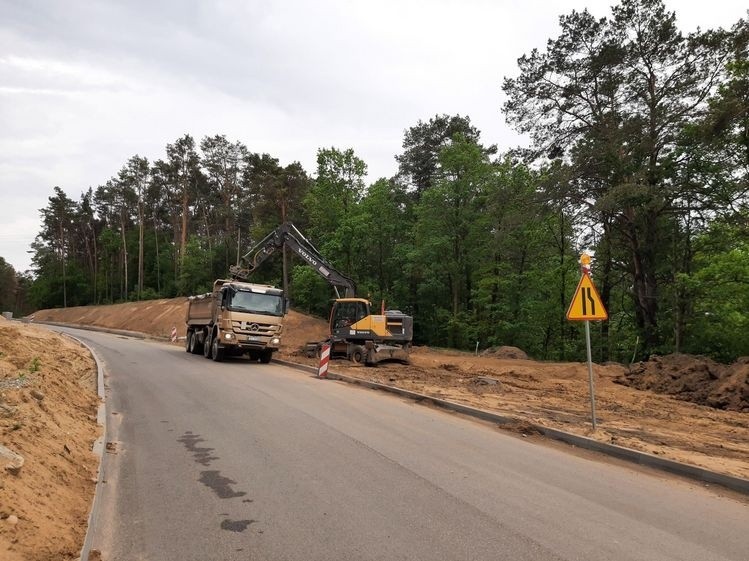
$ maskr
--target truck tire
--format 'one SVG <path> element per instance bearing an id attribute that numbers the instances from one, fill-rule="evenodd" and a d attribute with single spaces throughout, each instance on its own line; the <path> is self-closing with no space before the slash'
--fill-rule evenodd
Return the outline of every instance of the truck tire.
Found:
<path id="1" fill-rule="evenodd" d="M 272 359 L 273 351 L 269 350 L 265 350 L 261 351 L 259 355 L 260 361 L 261 363 L 266 364 L 270 363 L 271 359 Z"/>
<path id="2" fill-rule="evenodd" d="M 190 348 L 189 352 L 193 354 L 200 354 L 202 350 L 201 346 L 200 346 L 198 334 L 193 331 L 191 333 Z"/>
<path id="3" fill-rule="evenodd" d="M 220 347 L 220 341 L 219 337 L 213 337 L 210 345 L 211 351 L 211 357 L 213 361 L 218 362 L 223 361 L 224 357 L 224 349 Z"/>
<path id="4" fill-rule="evenodd" d="M 186 334 L 185 343 L 185 351 L 189 353 L 192 353 L 193 339 L 194 335 L 192 330 L 188 330 Z"/>
<path id="5" fill-rule="evenodd" d="M 351 361 L 357 364 L 361 364 L 365 362 L 366 356 L 366 350 L 360 346 L 355 346 L 351 355 Z"/>
<path id="6" fill-rule="evenodd" d="M 204 338 L 203 347 L 203 356 L 208 359 L 210 359 L 212 342 L 211 333 L 207 332 Z"/>

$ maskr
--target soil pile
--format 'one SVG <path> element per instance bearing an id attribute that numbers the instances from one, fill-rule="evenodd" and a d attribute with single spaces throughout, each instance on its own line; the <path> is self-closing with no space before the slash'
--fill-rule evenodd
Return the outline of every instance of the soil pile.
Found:
<path id="1" fill-rule="evenodd" d="M 178 335 L 184 337 L 185 333 L 185 320 L 187 308 L 187 297 L 179 298 L 144 301 L 133 303 L 124 303 L 105 306 L 84 306 L 43 310 L 31 315 L 28 319 L 49 322 L 70 323 L 79 325 L 96 326 L 122 330 L 130 330 L 147 334 L 158 337 L 170 338 L 172 329 L 176 327 Z"/>
<path id="2" fill-rule="evenodd" d="M 502 346 L 498 347 L 492 347 L 481 352 L 481 356 L 491 356 L 504 359 L 514 359 L 527 360 L 529 357 L 524 351 L 516 347 L 510 346 Z"/>
<path id="3" fill-rule="evenodd" d="M 0 450 L 0 558 L 4 561 L 39 560 L 72 560 L 78 558 L 86 531 L 88 515 L 95 488 L 98 460 L 90 450 L 99 432 L 96 417 L 98 404 L 95 363 L 87 350 L 75 342 L 38 327 L 3 320 L 0 324 L 0 431 L 2 446 Z"/>
<path id="4" fill-rule="evenodd" d="M 615 382 L 642 390 L 648 390 L 663 394 L 671 395 L 678 399 L 725 410 L 749 412 L 749 360 L 745 357 L 730 365 L 723 365 L 705 357 L 677 354 L 663 356 L 654 356 L 648 361 L 635 364 L 630 371 L 617 378 Z"/>

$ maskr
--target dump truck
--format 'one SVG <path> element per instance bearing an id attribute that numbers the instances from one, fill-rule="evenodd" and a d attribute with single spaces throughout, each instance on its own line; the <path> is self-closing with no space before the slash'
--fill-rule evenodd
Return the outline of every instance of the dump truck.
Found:
<path id="1" fill-rule="evenodd" d="M 318 355 L 323 345 L 329 345 L 331 356 L 346 358 L 356 363 L 373 365 L 385 360 L 408 362 L 413 335 L 413 318 L 398 310 L 384 310 L 379 314 L 373 313 L 372 306 L 368 299 L 356 296 L 356 285 L 353 280 L 334 268 L 320 253 L 314 245 L 290 222 L 285 222 L 271 232 L 240 259 L 240 265 L 229 267 L 232 278 L 246 280 L 266 260 L 278 250 L 287 247 L 307 263 L 332 286 L 336 294 L 329 320 L 329 337 L 326 341 L 309 342 L 305 349 L 308 356 Z"/>
<path id="2" fill-rule="evenodd" d="M 186 337 L 185 350 L 190 353 L 201 354 L 215 361 L 221 361 L 227 356 L 249 355 L 250 360 L 268 363 L 280 346 L 286 305 L 282 290 L 272 286 L 239 281 L 235 279 L 218 279 L 214 283 L 212 292 L 189 297 L 186 318 Z"/>

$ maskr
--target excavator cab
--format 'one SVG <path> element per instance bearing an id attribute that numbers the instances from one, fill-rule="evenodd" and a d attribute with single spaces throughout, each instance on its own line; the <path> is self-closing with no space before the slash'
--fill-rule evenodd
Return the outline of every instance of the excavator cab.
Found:
<path id="1" fill-rule="evenodd" d="M 351 330 L 356 330 L 354 326 L 362 320 L 370 315 L 370 304 L 366 299 L 352 298 L 336 300 L 331 311 L 330 320 L 330 332 L 335 335 L 348 336 Z"/>

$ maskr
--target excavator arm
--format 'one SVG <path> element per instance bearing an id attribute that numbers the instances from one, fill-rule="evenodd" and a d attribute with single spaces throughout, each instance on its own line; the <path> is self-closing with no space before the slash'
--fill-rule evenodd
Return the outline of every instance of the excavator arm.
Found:
<path id="1" fill-rule="evenodd" d="M 353 280 L 339 272 L 326 261 L 312 243 L 290 222 L 285 222 L 269 234 L 242 257 L 238 266 L 231 266 L 230 271 L 232 278 L 245 280 L 269 257 L 277 250 L 286 246 L 300 257 L 330 284 L 334 287 L 338 298 L 345 297 L 354 297 L 356 290 L 356 286 Z M 343 296 L 339 293 L 339 289 L 343 289 Z"/>

